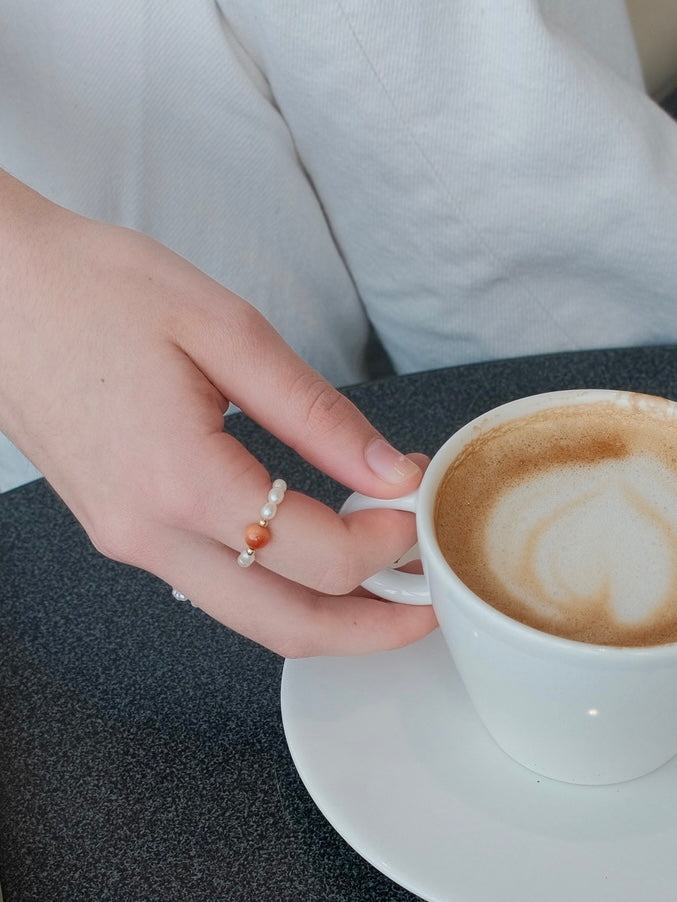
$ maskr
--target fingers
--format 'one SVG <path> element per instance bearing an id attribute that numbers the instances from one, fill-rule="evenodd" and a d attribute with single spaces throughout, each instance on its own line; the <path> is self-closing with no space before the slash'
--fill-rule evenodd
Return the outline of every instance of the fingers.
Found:
<path id="1" fill-rule="evenodd" d="M 244 572 L 236 563 L 248 523 L 255 522 L 270 485 L 269 474 L 223 428 L 223 412 L 230 399 L 319 468 L 345 484 L 373 496 L 392 497 L 412 491 L 420 481 L 421 468 L 391 447 L 345 397 L 308 367 L 253 308 L 156 243 L 135 234 L 69 217 L 58 238 L 35 246 L 13 283 L 16 295 L 32 300 L 23 304 L 18 326 L 25 331 L 24 312 L 30 306 L 30 329 L 38 336 L 29 361 L 24 347 L 11 358 L 18 409 L 14 430 L 102 552 L 150 571 L 185 593 L 220 621 L 283 654 L 347 653 L 399 646 L 427 632 L 435 624 L 432 611 L 381 602 L 351 591 L 363 578 L 398 556 L 413 539 L 413 518 L 399 512 L 365 511 L 343 520 L 317 502 L 290 491 L 272 524 L 272 541 L 258 555 L 260 562 Z M 48 253 L 57 261 L 45 270 L 34 264 Z M 47 282 L 32 277 L 37 271 L 49 274 Z"/>
<path id="2" fill-rule="evenodd" d="M 421 471 L 415 463 L 390 445 L 350 401 L 296 355 L 260 314 L 236 296 L 229 295 L 229 328 L 212 328 L 203 320 L 191 335 L 181 334 L 181 343 L 222 393 L 263 426 L 295 450 L 308 461 L 342 483 L 363 493 L 380 497 L 395 497 L 413 490 L 421 479 Z"/>
<path id="3" fill-rule="evenodd" d="M 320 502 L 294 491 L 291 486 L 268 527 L 268 544 L 256 552 L 256 561 L 288 579 L 327 594 L 344 594 L 351 591 L 369 576 L 398 558 L 416 542 L 415 516 L 400 511 L 368 510 L 341 517 Z M 269 473 L 231 436 L 221 433 L 195 444 L 192 470 L 187 473 L 188 481 L 180 486 L 181 473 L 170 479 L 171 488 L 163 492 L 167 522 L 177 528 L 200 533 L 238 552 L 246 548 L 245 529 L 262 518 L 261 508 L 266 501 L 272 478 L 284 477 L 284 473 Z M 418 459 L 423 465 L 426 459 L 419 455 Z"/>
<path id="4" fill-rule="evenodd" d="M 324 596 L 285 580 L 260 566 L 244 570 L 237 566 L 232 551 L 201 537 L 168 529 L 163 535 L 161 559 L 156 560 L 153 572 L 179 589 L 208 614 L 245 636 L 286 657 L 359 654 L 401 647 L 426 635 L 437 625 L 432 608 L 394 604 L 358 595 L 335 597 Z"/>

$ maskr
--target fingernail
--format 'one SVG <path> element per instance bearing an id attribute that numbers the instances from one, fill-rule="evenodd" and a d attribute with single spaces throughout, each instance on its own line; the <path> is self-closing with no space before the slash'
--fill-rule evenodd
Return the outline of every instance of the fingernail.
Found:
<path id="1" fill-rule="evenodd" d="M 365 451 L 365 458 L 368 465 L 375 474 L 385 481 L 391 484 L 398 484 L 409 480 L 415 475 L 421 475 L 421 470 L 415 462 L 403 455 L 382 438 L 375 438 L 367 447 Z"/>

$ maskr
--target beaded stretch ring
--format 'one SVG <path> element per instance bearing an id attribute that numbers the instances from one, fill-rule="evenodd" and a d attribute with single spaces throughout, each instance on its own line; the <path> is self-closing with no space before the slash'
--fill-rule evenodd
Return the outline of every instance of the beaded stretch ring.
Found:
<path id="1" fill-rule="evenodd" d="M 178 601 L 189 601 L 188 597 L 177 589 L 173 587 L 172 592 L 172 596 Z M 193 607 L 197 607 L 195 603 L 191 601 L 190 603 Z"/>
<path id="2" fill-rule="evenodd" d="M 255 553 L 257 549 L 265 547 L 270 540 L 269 523 L 276 515 L 278 506 L 284 499 L 288 484 L 282 479 L 275 479 L 268 494 L 266 503 L 261 508 L 259 522 L 250 524 L 246 527 L 244 536 L 246 547 L 239 555 L 237 559 L 238 565 L 247 569 L 255 560 Z"/>
<path id="3" fill-rule="evenodd" d="M 251 566 L 255 559 L 255 551 L 266 546 L 270 540 L 269 523 L 276 515 L 278 506 L 283 502 L 287 487 L 287 483 L 282 479 L 277 479 L 273 481 L 265 504 L 261 508 L 259 522 L 250 524 L 245 530 L 245 537 L 246 546 L 237 559 L 237 563 L 244 568 Z M 188 597 L 176 588 L 172 588 L 172 596 L 179 601 L 188 601 Z M 195 607 L 195 602 L 190 603 Z"/>

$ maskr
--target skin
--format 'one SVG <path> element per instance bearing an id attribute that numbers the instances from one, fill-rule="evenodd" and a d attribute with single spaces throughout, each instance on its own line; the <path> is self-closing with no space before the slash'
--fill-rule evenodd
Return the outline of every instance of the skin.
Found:
<path id="1" fill-rule="evenodd" d="M 249 304 L 152 239 L 133 231 L 92 221 L 62 209 L 0 171 L 0 315 L 4 326 L 0 332 L 0 428 L 29 456 L 80 521 L 95 547 L 104 555 L 147 570 L 176 587 L 217 620 L 286 657 L 326 654 L 353 654 L 403 646 L 427 634 L 436 624 L 432 609 L 385 603 L 356 588 L 362 580 L 402 554 L 416 540 L 412 516 L 394 511 L 362 511 L 343 518 L 315 500 L 290 489 L 271 526 L 272 539 L 248 571 L 236 565 L 246 526 L 255 519 L 270 486 L 271 474 L 223 428 L 223 416 L 231 401 L 313 464 L 352 489 L 388 499 L 416 488 L 427 460 L 421 456 L 406 457 L 389 446 L 359 411 L 292 351 L 264 318 Z"/>

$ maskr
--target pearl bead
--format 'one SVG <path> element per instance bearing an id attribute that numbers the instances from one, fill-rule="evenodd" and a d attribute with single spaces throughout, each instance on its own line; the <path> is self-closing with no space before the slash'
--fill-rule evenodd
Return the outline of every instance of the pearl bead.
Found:
<path id="1" fill-rule="evenodd" d="M 246 528 L 244 536 L 248 548 L 253 549 L 263 548 L 270 540 L 270 534 L 267 528 L 253 522 Z"/>
<path id="2" fill-rule="evenodd" d="M 288 484 L 282 479 L 275 479 L 268 493 L 267 501 L 260 510 L 259 523 L 251 523 L 246 527 L 244 535 L 246 546 L 237 558 L 238 565 L 244 568 L 249 568 L 255 559 L 255 550 L 266 546 L 272 538 L 268 529 L 268 524 L 276 515 L 278 506 L 284 499 Z"/>
<path id="3" fill-rule="evenodd" d="M 237 561 L 238 565 L 244 568 L 248 568 L 254 562 L 255 558 L 254 552 L 250 554 L 246 551 L 244 551 L 238 556 Z"/>
<path id="4" fill-rule="evenodd" d="M 265 520 L 269 520 L 273 518 L 277 511 L 277 504 L 269 501 L 268 503 L 264 504 L 261 509 L 260 514 L 261 518 Z"/>

